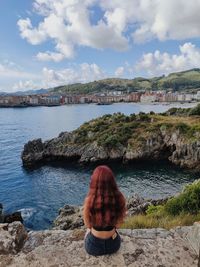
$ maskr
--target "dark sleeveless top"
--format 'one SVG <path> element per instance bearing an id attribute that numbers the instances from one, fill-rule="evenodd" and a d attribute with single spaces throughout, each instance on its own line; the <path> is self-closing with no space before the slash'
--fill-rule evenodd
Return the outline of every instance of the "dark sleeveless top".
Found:
<path id="1" fill-rule="evenodd" d="M 111 226 L 101 227 L 93 226 L 92 228 L 97 231 L 110 231 L 114 229 L 115 227 L 116 226 Z"/>

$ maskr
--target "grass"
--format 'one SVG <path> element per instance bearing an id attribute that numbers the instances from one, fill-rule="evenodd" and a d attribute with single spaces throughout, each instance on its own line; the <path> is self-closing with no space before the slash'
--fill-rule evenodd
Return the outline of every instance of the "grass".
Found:
<path id="1" fill-rule="evenodd" d="M 171 229 L 177 226 L 186 226 L 191 225 L 195 222 L 200 220 L 200 179 L 197 179 L 192 183 L 185 186 L 181 193 L 169 199 L 165 204 L 156 206 L 152 205 L 148 206 L 146 214 L 141 214 L 133 216 L 127 217 L 122 227 L 126 229 L 159 228 Z"/>
<path id="2" fill-rule="evenodd" d="M 148 215 L 142 214 L 128 217 L 125 221 L 121 227 L 121 228 L 126 229 L 135 229 L 156 228 L 163 228 L 168 230 L 178 226 L 188 226 L 193 225 L 194 222 L 199 221 L 200 221 L 200 212 L 197 214 L 186 214 L 182 213 L 182 214 L 176 216 L 166 215 L 156 216 L 152 215 Z"/>

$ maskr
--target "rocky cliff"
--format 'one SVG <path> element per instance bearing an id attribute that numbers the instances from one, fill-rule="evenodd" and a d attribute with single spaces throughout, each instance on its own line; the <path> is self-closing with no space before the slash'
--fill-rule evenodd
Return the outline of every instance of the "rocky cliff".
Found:
<path id="1" fill-rule="evenodd" d="M 38 164 L 43 164 L 47 162 L 63 161 L 75 161 L 81 163 L 117 161 L 124 163 L 138 161 L 167 160 L 181 167 L 190 169 L 200 172 L 200 116 L 171 116 L 164 114 L 145 114 L 141 113 L 137 115 L 133 114 L 129 116 L 119 113 L 112 115 L 105 115 L 102 117 L 83 124 L 83 125 L 73 132 L 63 132 L 56 138 L 44 142 L 40 139 L 29 141 L 24 147 L 22 154 L 23 166 L 30 167 Z"/>
<path id="2" fill-rule="evenodd" d="M 122 267 L 126 266 L 139 267 L 164 267 L 174 267 L 178 266 L 191 267 L 197 267 L 199 259 L 200 224 L 196 223 L 192 226 L 188 227 L 179 227 L 169 231 L 162 229 L 124 230 L 119 230 L 122 238 L 122 242 L 120 250 L 115 254 L 107 256 L 94 257 L 87 254 L 84 249 L 84 238 L 85 230 L 49 230 L 27 233 L 23 226 L 20 222 L 16 222 L 9 224 L 0 224 L 0 267 L 56 267 L 60 266 L 67 267 L 82 267 L 99 266 Z"/>

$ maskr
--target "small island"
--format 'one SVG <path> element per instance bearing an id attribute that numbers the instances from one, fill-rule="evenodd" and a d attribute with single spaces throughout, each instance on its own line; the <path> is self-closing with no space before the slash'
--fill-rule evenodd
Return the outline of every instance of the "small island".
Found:
<path id="1" fill-rule="evenodd" d="M 71 132 L 63 132 L 56 138 L 44 142 L 40 139 L 33 140 L 25 144 L 22 156 L 23 166 L 28 167 L 32 167 L 41 164 L 63 161 L 67 162 L 72 161 L 84 164 L 93 163 L 106 163 L 110 161 L 119 162 L 123 164 L 135 162 L 167 160 L 175 165 L 198 172 L 200 171 L 200 104 L 195 107 L 186 109 L 177 108 L 173 108 L 164 113 L 158 114 L 151 112 L 149 114 L 141 113 L 128 116 L 121 113 L 109 114 L 85 123 L 75 130 Z"/>

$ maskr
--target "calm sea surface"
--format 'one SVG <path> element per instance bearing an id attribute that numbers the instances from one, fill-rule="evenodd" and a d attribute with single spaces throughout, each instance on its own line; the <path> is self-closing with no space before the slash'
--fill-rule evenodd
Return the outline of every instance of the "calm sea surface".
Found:
<path id="1" fill-rule="evenodd" d="M 40 137 L 44 140 L 55 137 L 62 131 L 72 131 L 84 122 L 108 113 L 121 112 L 127 114 L 152 111 L 157 112 L 165 111 L 176 104 L 172 105 L 166 105 L 128 104 L 122 103 L 118 104 L 100 106 L 92 104 L 88 105 L 72 105 L 56 107 L 14 108 L 0 108 L 0 201 L 4 206 L 6 212 L 21 211 L 27 227 L 35 230 L 48 228 L 58 213 L 58 209 L 65 204 L 73 204 L 78 205 L 82 203 L 87 192 L 92 169 L 88 168 L 68 166 L 62 167 L 45 166 L 33 171 L 26 171 L 22 166 L 20 155 L 23 149 L 23 145 L 29 140 Z M 165 164 L 159 164 L 159 166 L 137 166 L 122 168 L 114 166 L 113 170 L 116 175 L 117 181 L 120 188 L 127 197 L 135 193 L 148 198 L 156 198 L 168 196 L 177 192 L 187 183 L 192 181 L 196 178 L 188 172 L 179 170 Z M 192 105 L 191 104 L 181 105 L 188 107 Z"/>

